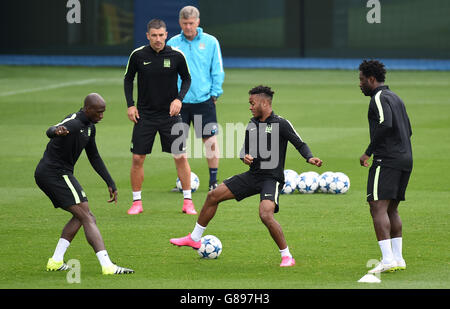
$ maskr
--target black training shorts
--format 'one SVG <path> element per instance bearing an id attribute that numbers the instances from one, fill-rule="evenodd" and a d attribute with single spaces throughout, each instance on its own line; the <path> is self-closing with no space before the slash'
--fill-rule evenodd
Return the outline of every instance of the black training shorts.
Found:
<path id="1" fill-rule="evenodd" d="M 66 171 L 49 167 L 46 164 L 39 163 L 35 171 L 35 180 L 40 189 L 50 198 L 55 208 L 59 207 L 64 208 L 84 202 L 88 201 L 86 195 L 78 181 L 70 171 Z"/>
<path id="2" fill-rule="evenodd" d="M 156 134 L 159 132 L 162 150 L 163 152 L 175 154 L 186 153 L 186 139 L 187 131 L 181 119 L 181 115 L 171 117 L 168 115 L 166 116 L 156 116 L 154 117 L 142 116 L 134 126 L 131 145 L 130 149 L 132 153 L 144 155 L 151 153 Z"/>
<path id="3" fill-rule="evenodd" d="M 411 172 L 409 171 L 404 171 L 383 166 L 377 165 L 372 165 L 369 170 L 369 173 L 367 185 L 367 201 L 388 200 L 394 200 L 401 201 L 405 200 L 405 194 Z"/>
<path id="4" fill-rule="evenodd" d="M 266 178 L 260 177 L 247 171 L 247 172 L 233 176 L 227 179 L 223 182 L 233 194 L 238 202 L 243 199 L 256 194 L 260 194 L 260 201 L 265 200 L 269 200 L 274 201 L 275 205 L 275 213 L 279 212 L 279 194 L 283 186 L 283 184 L 272 178 Z"/>
<path id="5" fill-rule="evenodd" d="M 212 99 L 206 101 L 201 103 L 183 103 L 182 108 L 180 113 L 182 117 L 182 121 L 189 126 L 193 123 L 195 134 L 197 138 L 208 138 L 218 134 L 218 129 L 216 111 L 216 107 Z"/>

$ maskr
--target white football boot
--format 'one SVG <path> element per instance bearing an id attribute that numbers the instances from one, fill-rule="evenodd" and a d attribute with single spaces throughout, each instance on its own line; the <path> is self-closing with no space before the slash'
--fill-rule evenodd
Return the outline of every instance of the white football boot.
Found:
<path id="1" fill-rule="evenodd" d="M 377 264 L 374 268 L 368 271 L 369 274 L 383 273 L 386 272 L 393 272 L 397 270 L 397 265 L 396 261 L 394 261 L 391 263 L 386 264 L 381 261 L 381 262 Z"/>
<path id="2" fill-rule="evenodd" d="M 396 261 L 397 265 L 396 270 L 405 270 L 406 268 L 406 263 L 404 259 L 400 260 L 398 260 Z"/>

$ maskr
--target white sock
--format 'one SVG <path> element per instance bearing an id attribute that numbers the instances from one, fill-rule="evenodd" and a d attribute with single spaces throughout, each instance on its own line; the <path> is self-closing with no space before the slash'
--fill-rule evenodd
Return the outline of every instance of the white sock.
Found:
<path id="1" fill-rule="evenodd" d="M 292 256 L 290 252 L 288 247 L 284 248 L 286 249 L 279 250 L 281 254 L 281 257 L 287 256 L 291 258 L 292 258 Z"/>
<path id="2" fill-rule="evenodd" d="M 133 201 L 137 200 L 141 200 L 141 191 L 134 191 L 132 192 L 133 196 Z"/>
<path id="3" fill-rule="evenodd" d="M 196 223 L 196 224 L 193 231 L 192 230 L 191 236 L 192 240 L 196 241 L 200 241 L 204 231 L 205 231 L 206 227 L 204 227 Z"/>
<path id="4" fill-rule="evenodd" d="M 385 264 L 389 264 L 393 262 L 394 260 L 393 252 L 392 250 L 391 243 L 391 239 L 384 239 L 386 240 L 378 241 L 382 254 L 382 262 Z"/>
<path id="5" fill-rule="evenodd" d="M 402 237 L 396 237 L 398 238 L 393 238 L 391 239 L 393 255 L 395 260 L 397 261 L 401 261 L 403 260 L 402 253 Z"/>
<path id="6" fill-rule="evenodd" d="M 65 253 L 70 244 L 70 242 L 65 239 L 61 238 L 60 238 L 57 244 L 56 248 L 52 257 L 53 260 L 57 262 L 63 261 Z"/>
<path id="7" fill-rule="evenodd" d="M 106 250 L 102 250 L 98 252 L 97 251 L 96 255 L 101 265 L 107 267 L 113 265 L 113 264 L 110 259 Z"/>
<path id="8" fill-rule="evenodd" d="M 192 199 L 192 194 L 191 190 L 183 190 L 183 195 L 184 199 Z"/>

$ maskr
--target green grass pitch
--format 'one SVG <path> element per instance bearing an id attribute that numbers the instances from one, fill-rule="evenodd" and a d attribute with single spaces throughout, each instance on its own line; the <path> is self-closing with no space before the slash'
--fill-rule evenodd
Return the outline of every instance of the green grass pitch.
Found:
<path id="1" fill-rule="evenodd" d="M 404 100 L 412 123 L 414 168 L 407 192 L 407 200 L 400 205 L 400 212 L 403 222 L 404 256 L 408 266 L 406 271 L 381 275 L 382 283 L 370 285 L 356 282 L 367 272 L 367 261 L 381 257 L 365 197 L 367 169 L 359 166 L 359 158 L 368 143 L 367 110 L 369 99 L 360 93 L 357 71 L 271 70 L 226 70 L 224 93 L 217 105 L 219 121 L 225 132 L 226 123 L 247 123 L 251 115 L 248 109 L 248 90 L 258 84 L 270 85 L 275 91 L 273 107 L 276 113 L 289 119 L 314 153 L 325 162 L 321 169 L 306 164 L 292 146 L 288 147 L 286 167 L 298 171 L 342 171 L 351 178 L 351 188 L 347 194 L 339 196 L 321 194 L 280 196 L 280 212 L 275 216 L 283 228 L 289 247 L 297 262 L 295 267 L 285 269 L 279 268 L 280 254 L 258 215 L 258 197 L 254 196 L 238 203 L 233 200 L 222 203 L 205 233 L 216 235 L 223 242 L 223 254 L 216 260 L 202 260 L 191 248 L 178 248 L 169 244 L 169 238 L 182 236 L 192 231 L 197 217 L 181 214 L 182 194 L 168 192 L 175 185 L 176 173 L 172 157 L 161 152 L 159 142 L 155 144 L 154 153 L 146 159 L 143 193 L 144 212 L 137 216 L 126 215 L 131 199 L 129 176 L 131 157 L 129 150 L 132 124 L 127 118 L 122 84 L 124 68 L 37 67 L 19 67 L 1 66 L 0 71 L 0 245 L 0 288 L 76 288 L 217 289 L 402 288 L 450 288 L 449 214 L 450 146 L 450 72 L 423 72 L 389 71 L 386 83 Z M 97 125 L 97 142 L 101 155 L 118 186 L 119 198 L 117 205 L 107 204 L 108 194 L 106 186 L 92 168 L 84 153 L 76 165 L 75 174 L 88 195 L 90 207 L 95 216 L 110 256 L 119 265 L 133 268 L 137 273 L 126 276 L 103 276 L 98 262 L 81 229 L 66 253 L 66 260 L 78 259 L 81 266 L 81 283 L 68 284 L 65 273 L 45 272 L 46 261 L 52 254 L 63 227 L 69 219 L 69 214 L 61 210 L 55 210 L 48 199 L 35 185 L 33 174 L 48 141 L 44 131 L 68 114 L 79 109 L 85 96 L 91 92 L 99 92 L 108 102 L 104 120 Z M 208 172 L 205 158 L 191 158 L 191 169 L 200 176 L 201 188 L 192 196 L 197 210 L 201 209 L 207 192 Z M 227 157 L 220 160 L 219 180 L 247 170 L 239 159 Z M 241 147 L 239 139 L 234 147 Z"/>

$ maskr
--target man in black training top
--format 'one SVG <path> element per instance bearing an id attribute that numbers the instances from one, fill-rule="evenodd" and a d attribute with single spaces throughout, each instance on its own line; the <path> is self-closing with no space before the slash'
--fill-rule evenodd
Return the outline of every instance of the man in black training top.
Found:
<path id="1" fill-rule="evenodd" d="M 127 214 L 132 215 L 138 214 L 143 211 L 141 195 L 144 172 L 143 164 L 147 154 L 151 153 L 154 140 L 157 132 L 159 132 L 163 152 L 171 153 L 174 158 L 178 176 L 182 185 L 184 199 L 182 211 L 188 214 L 197 214 L 192 202 L 191 189 L 191 170 L 186 155 L 186 133 L 183 129 L 180 113 L 182 102 L 190 86 L 191 80 L 186 60 L 182 52 L 166 45 L 167 34 L 165 22 L 158 19 L 152 19 L 148 24 L 147 38 L 150 44 L 136 49 L 131 54 L 127 65 L 124 80 L 124 88 L 128 109 L 128 118 L 135 123 L 132 138 L 131 150 L 133 154 L 130 175 L 133 197 L 133 203 Z M 134 105 L 133 94 L 133 83 L 136 73 L 138 74 L 138 91 L 137 106 Z M 179 74 L 182 81 L 179 93 L 177 83 Z"/>
<path id="2" fill-rule="evenodd" d="M 381 62 L 374 60 L 364 60 L 359 67 L 360 88 L 364 95 L 371 96 L 368 115 L 370 134 L 370 143 L 366 150 L 360 158 L 360 166 L 369 167 L 368 161 L 373 154 L 373 159 L 369 171 L 367 187 L 367 197 L 376 235 L 382 254 L 382 261 L 374 268 L 368 273 L 390 272 L 407 268 L 402 255 L 402 223 L 397 210 L 399 203 L 405 199 L 405 193 L 413 166 L 412 151 L 410 139 L 412 132 L 409 118 L 402 100 L 384 84 L 386 71 L 384 66 Z"/>
<path id="3" fill-rule="evenodd" d="M 259 214 L 262 221 L 268 229 L 280 251 L 282 260 L 280 267 L 295 266 L 295 261 L 290 252 L 280 225 L 274 218 L 274 213 L 279 212 L 279 195 L 284 183 L 284 169 L 287 145 L 289 141 L 305 159 L 309 163 L 319 167 L 323 164 L 320 159 L 313 156 L 307 144 L 304 143 L 290 122 L 274 113 L 272 107 L 273 92 L 270 87 L 258 86 L 249 91 L 250 110 L 253 115 L 246 129 L 245 141 L 241 153 L 241 159 L 243 163 L 250 166 L 249 171 L 234 176 L 227 179 L 215 189 L 209 192 L 192 233 L 184 237 L 170 239 L 171 243 L 178 246 L 189 246 L 196 249 L 201 246 L 201 238 L 208 223 L 214 217 L 219 203 L 231 199 L 241 200 L 245 198 L 256 194 L 260 194 Z"/>
<path id="4" fill-rule="evenodd" d="M 68 270 L 68 266 L 63 260 L 65 252 L 82 225 L 87 240 L 94 250 L 100 262 L 103 274 L 124 274 L 133 273 L 133 270 L 117 266 L 111 262 L 107 252 L 101 235 L 96 223 L 96 219 L 89 209 L 87 197 L 81 186 L 73 174 L 74 167 L 81 153 L 85 149 L 88 158 L 92 166 L 107 184 L 110 196 L 109 202 L 117 202 L 117 190 L 115 184 L 98 152 L 95 140 L 96 132 L 95 124 L 102 120 L 104 112 L 106 108 L 104 99 L 98 94 L 92 93 L 85 98 L 83 108 L 78 112 L 67 116 L 64 120 L 48 129 L 46 133 L 50 140 L 47 145 L 45 152 L 35 171 L 35 180 L 40 189 L 49 197 L 55 208 L 59 207 L 71 213 L 73 217 L 69 221 L 64 228 L 54 253 L 47 263 L 47 271 L 57 271 Z"/>

